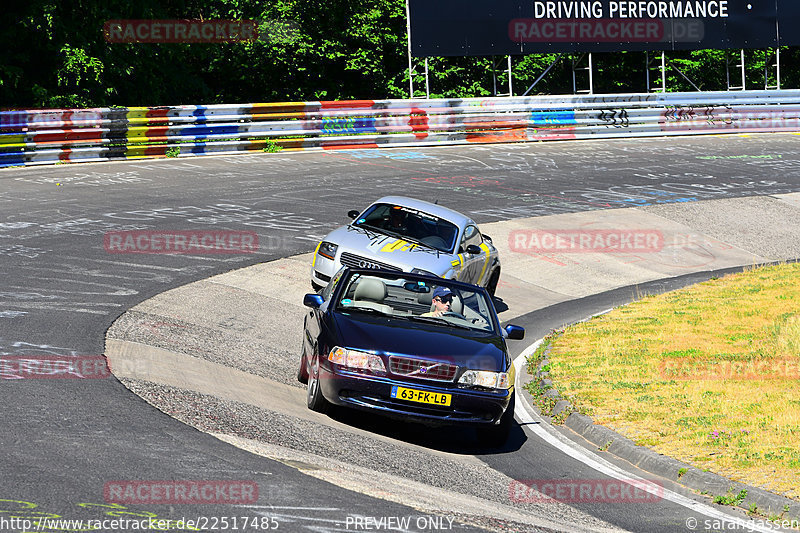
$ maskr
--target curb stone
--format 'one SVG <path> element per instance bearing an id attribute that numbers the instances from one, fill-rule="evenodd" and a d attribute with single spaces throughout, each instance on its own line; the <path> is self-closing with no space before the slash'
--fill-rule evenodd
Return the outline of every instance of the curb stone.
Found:
<path id="1" fill-rule="evenodd" d="M 759 513 L 768 516 L 772 514 L 783 515 L 781 520 L 800 520 L 800 502 L 760 488 L 734 481 L 717 474 L 701 470 L 696 467 L 636 444 L 631 440 L 611 429 L 595 424 L 591 417 L 577 412 L 569 401 L 563 398 L 553 385 L 548 373 L 541 370 L 549 364 L 549 344 L 545 349 L 535 375 L 531 376 L 533 382 L 539 381 L 541 385 L 548 385 L 543 395 L 556 402 L 550 413 L 543 413 L 527 389 L 523 389 L 523 396 L 534 409 L 547 421 L 552 424 L 554 418 L 565 412 L 570 413 L 562 423 L 567 427 L 596 446 L 598 450 L 606 451 L 619 458 L 627 461 L 645 471 L 668 479 L 696 492 L 717 495 L 737 494 L 742 490 L 747 490 L 747 496 L 737 508 L 748 511 L 751 505 L 756 505 Z M 679 476 L 681 469 L 686 473 Z M 788 505 L 788 512 L 783 512 Z"/>

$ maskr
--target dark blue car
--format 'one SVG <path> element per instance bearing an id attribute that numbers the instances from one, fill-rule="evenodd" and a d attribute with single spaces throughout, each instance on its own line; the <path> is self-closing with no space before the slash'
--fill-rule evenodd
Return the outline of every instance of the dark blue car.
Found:
<path id="1" fill-rule="evenodd" d="M 335 274 L 321 294 L 306 294 L 304 304 L 311 309 L 304 320 L 304 339 L 298 379 L 307 384 L 308 407 L 323 413 L 332 404 L 435 425 L 450 424 L 475 426 L 482 444 L 499 445 L 505 442 L 513 422 L 514 398 L 514 370 L 505 339 L 523 339 L 524 329 L 510 325 L 502 330 L 491 298 L 485 289 L 478 286 L 440 278 L 394 271 L 344 268 Z"/>

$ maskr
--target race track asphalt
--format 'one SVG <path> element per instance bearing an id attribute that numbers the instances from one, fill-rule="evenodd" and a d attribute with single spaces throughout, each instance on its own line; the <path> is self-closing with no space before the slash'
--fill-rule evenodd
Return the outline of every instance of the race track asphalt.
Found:
<path id="1" fill-rule="evenodd" d="M 104 353 L 104 334 L 113 321 L 132 306 L 163 291 L 240 267 L 311 251 L 321 236 L 344 220 L 343 214 L 384 194 L 402 194 L 432 199 L 471 215 L 480 223 L 516 218 L 713 199 L 782 194 L 800 191 L 800 153 L 795 135 L 761 135 L 396 150 L 269 154 L 11 169 L 0 172 L 0 255 L 4 280 L 0 301 L 0 354 L 7 356 L 96 355 Z M 103 487 L 114 480 L 177 479 L 255 479 L 264 508 L 251 511 L 282 516 L 285 530 L 340 528 L 348 516 L 399 516 L 414 513 L 409 508 L 312 479 L 295 468 L 241 451 L 161 414 L 112 379 L 3 379 L 0 384 L 4 431 L 0 435 L 3 457 L 0 496 L 0 516 L 36 517 L 48 513 L 71 518 L 98 518 L 109 508 L 81 504 L 104 504 Z M 123 255 L 106 252 L 103 235 L 114 230 L 190 230 L 194 229 L 255 231 L 262 246 L 257 254 L 232 256 Z M 220 504 L 189 507 L 188 513 L 233 517 L 241 509 Z M 185 517 L 187 509 L 162 505 L 136 508 L 174 519 Z"/>

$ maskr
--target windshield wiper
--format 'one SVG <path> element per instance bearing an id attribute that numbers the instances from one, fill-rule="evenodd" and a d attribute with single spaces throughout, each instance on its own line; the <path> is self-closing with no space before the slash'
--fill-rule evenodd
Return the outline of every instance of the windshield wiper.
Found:
<path id="1" fill-rule="evenodd" d="M 411 242 L 418 245 L 435 250 L 437 255 L 443 251 L 435 247 L 420 240 L 410 236 L 404 235 L 398 232 L 393 231 L 388 229 L 378 227 L 367 224 L 362 224 L 358 227 L 363 227 L 365 226 L 390 236 L 407 241 Z"/>

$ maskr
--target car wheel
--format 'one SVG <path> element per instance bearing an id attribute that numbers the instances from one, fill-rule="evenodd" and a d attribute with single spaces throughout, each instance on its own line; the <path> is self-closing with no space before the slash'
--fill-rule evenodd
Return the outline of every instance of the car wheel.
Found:
<path id="1" fill-rule="evenodd" d="M 486 287 L 487 291 L 491 297 L 494 297 L 497 287 L 499 280 L 500 272 L 497 268 L 492 274 Z"/>
<path id="2" fill-rule="evenodd" d="M 512 426 L 513 428 L 515 402 L 516 394 L 514 394 L 509 402 L 508 406 L 502 417 L 499 425 L 495 425 L 476 429 L 478 442 L 482 447 L 497 448 L 501 447 L 507 442 Z"/>
<path id="3" fill-rule="evenodd" d="M 319 366 L 319 359 L 317 355 L 314 355 L 314 359 L 307 380 L 307 402 L 308 408 L 317 412 L 324 413 L 329 409 L 329 404 L 322 394 L 319 382 L 319 377 L 320 373 Z"/>
<path id="4" fill-rule="evenodd" d="M 306 357 L 304 347 L 301 347 L 301 353 L 300 364 L 297 373 L 297 380 L 301 383 L 306 384 L 308 381 L 308 376 Z"/>

